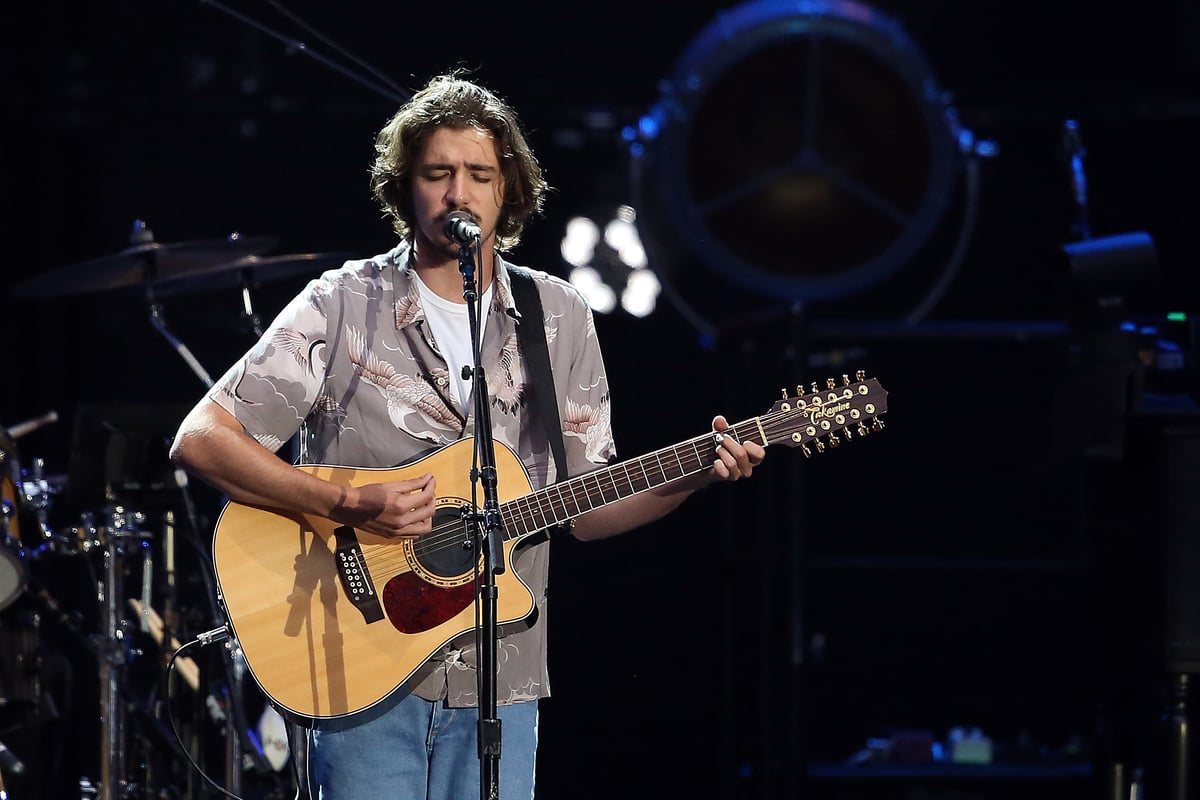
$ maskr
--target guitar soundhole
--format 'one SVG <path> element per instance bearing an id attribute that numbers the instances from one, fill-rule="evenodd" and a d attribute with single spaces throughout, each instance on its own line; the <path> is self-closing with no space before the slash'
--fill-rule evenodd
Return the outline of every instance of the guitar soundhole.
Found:
<path id="1" fill-rule="evenodd" d="M 477 559 L 474 547 L 464 546 L 469 544 L 467 527 L 456 508 L 435 511 L 431 532 L 420 537 L 413 546 L 413 552 L 419 564 L 430 575 L 447 580 L 473 573 Z"/>

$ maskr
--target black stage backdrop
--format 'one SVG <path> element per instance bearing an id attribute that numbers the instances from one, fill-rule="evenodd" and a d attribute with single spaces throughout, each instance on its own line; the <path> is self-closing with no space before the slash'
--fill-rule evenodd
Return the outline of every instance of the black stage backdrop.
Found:
<path id="1" fill-rule="evenodd" d="M 708 112 L 705 143 L 724 156 L 696 166 L 685 187 L 660 176 L 675 155 L 649 139 L 649 159 L 635 163 L 620 131 L 654 109 L 687 48 L 731 3 L 456 4 L 130 2 L 87 4 L 56 0 L 10 8 L 5 88 L 0 423 L 10 428 L 54 412 L 58 418 L 19 437 L 11 455 L 28 471 L 40 459 L 50 480 L 49 526 L 74 541 L 81 514 L 105 514 L 113 499 L 145 513 L 160 599 L 163 515 L 183 502 L 170 483 L 164 448 L 182 413 L 204 390 L 201 376 L 154 326 L 142 283 L 86 292 L 87 262 L 121 252 L 137 219 L 162 243 L 218 241 L 232 232 L 275 240 L 269 254 L 373 254 L 391 246 L 390 230 L 368 195 L 373 136 L 397 104 L 336 44 L 403 88 L 462 65 L 518 108 L 554 191 L 514 259 L 567 277 L 558 242 L 571 216 L 611 217 L 621 204 L 637 205 L 652 258 L 673 292 L 644 320 L 617 313 L 596 319 L 609 366 L 617 441 L 626 458 L 702 433 L 718 411 L 739 420 L 765 412 L 783 392 L 863 368 L 890 390 L 887 430 L 811 458 L 777 447 L 753 483 L 718 488 L 636 535 L 597 545 L 556 542 L 551 627 L 554 698 L 544 705 L 539 783 L 541 797 L 781 797 L 817 781 L 819 796 L 843 796 L 843 764 L 875 739 L 944 742 L 953 726 L 980 727 L 995 740 L 997 759 L 1030 767 L 1064 795 L 1107 780 L 1115 764 L 1150 767 L 1156 752 L 1125 744 L 1149 739 L 1165 675 L 1188 671 L 1160 660 L 1159 601 L 1133 602 L 1156 585 L 1168 529 L 1187 540 L 1194 519 L 1140 516 L 1132 508 L 1170 496 L 1170 479 L 1125 480 L 1155 472 L 1163 408 L 1174 431 L 1192 426 L 1192 327 L 1165 315 L 1196 312 L 1200 19 L 1195 3 L 1163 0 L 1110 12 L 1086 2 L 775 3 L 772 13 L 800 20 L 813 11 L 907 33 L 896 66 L 921 62 L 929 98 L 954 110 L 953 134 L 970 133 L 982 157 L 954 155 L 944 200 L 918 244 L 892 263 L 884 281 L 832 299 L 754 292 L 737 260 L 703 259 L 672 220 L 708 174 L 749 173 L 795 121 L 806 83 L 791 70 L 756 67 L 768 77 L 725 95 L 727 113 Z M 95 553 L 18 559 L 51 588 L 72 621 L 40 620 L 47 660 L 71 675 L 70 747 L 45 796 L 64 796 L 101 771 Z M 1063 130 L 1077 121 L 1093 237 L 1141 232 L 1154 242 L 1158 285 L 1105 309 L 1075 284 L 1059 246 L 1081 238 Z M 214 378 L 252 342 L 239 291 L 224 283 L 162 294 L 158 319 Z M 871 124 L 839 128 L 823 140 L 857 176 L 922 170 L 899 145 L 905 118 L 895 95 L 857 98 L 853 64 L 824 89 Z M 194 486 L 198 526 L 179 526 L 187 572 L 177 596 L 190 635 L 217 624 L 202 557 L 221 498 Z M 853 254 L 872 229 L 846 209 L 829 227 L 751 229 L 743 238 L 785 275 L 823 230 Z M 204 791 L 199 779 L 171 755 L 170 733 L 136 707 L 129 781 Z M 17 713 L 0 740 L 45 773 L 55 737 Z M 179 703 L 182 726 L 205 742 L 208 773 L 226 780 L 219 728 L 201 702 Z M 295 268 L 255 289 L 253 308 L 268 320 L 309 275 Z M 153 694 L 153 653 L 131 656 L 129 695 Z M 256 765 L 244 775 L 244 795 L 286 792 L 285 780 Z M 26 624 L 24 595 L 5 613 L 5 649 L 17 653 Z M 219 660 L 199 658 L 204 685 L 219 694 L 226 682 Z M 142 561 L 123 565 L 130 597 L 141 591 Z M 809 184 L 781 188 L 775 203 L 804 203 Z M 22 694 L 10 658 L 0 702 Z M 740 39 L 735 15 L 727 43 L 708 43 L 714 60 Z M 248 684 L 245 703 L 254 723 L 264 703 Z M 35 297 L 21 285 L 62 269 Z M 1121 337 L 1121 322 L 1160 331 Z M 881 783 L 852 784 L 859 798 Z M 1154 417 L 1140 427 L 1125 412 Z"/>

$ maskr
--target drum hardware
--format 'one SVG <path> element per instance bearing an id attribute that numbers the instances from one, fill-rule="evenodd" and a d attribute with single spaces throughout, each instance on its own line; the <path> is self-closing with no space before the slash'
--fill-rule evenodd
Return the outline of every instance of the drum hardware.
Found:
<path id="1" fill-rule="evenodd" d="M 6 428 L 0 425 L 0 610 L 6 608 L 23 592 L 26 580 L 25 557 L 20 538 L 20 493 L 18 488 L 19 474 L 16 445 Z"/>
<path id="2" fill-rule="evenodd" d="M 135 219 L 128 247 L 117 254 L 61 268 L 18 284 L 13 291 L 17 296 L 50 297 L 123 289 L 135 289 L 145 297 L 151 323 L 207 388 L 213 386 L 212 378 L 187 347 L 167 326 L 161 298 L 203 290 L 239 288 L 242 296 L 242 320 L 247 322 L 256 337 L 261 335 L 261 325 L 251 299 L 251 290 L 262 283 L 305 274 L 314 277 L 325 269 L 339 265 L 351 256 L 344 253 L 317 253 L 289 254 L 266 257 L 260 255 L 276 246 L 276 240 L 269 237 L 245 237 L 235 232 L 223 240 L 181 242 L 172 244 L 158 243 L 144 221 Z"/>
<path id="3" fill-rule="evenodd" d="M 93 498 L 102 509 L 79 515 L 77 523 L 51 528 L 55 498 L 68 482 L 45 474 L 44 461 L 35 458 L 25 473 L 17 463 L 15 445 L 2 452 L 9 511 L 0 532 L 7 534 L 23 523 L 27 547 L 18 551 L 21 539 L 12 537 L 11 561 L 29 572 L 18 593 L 32 601 L 42 620 L 63 627 L 95 660 L 99 674 L 100 756 L 96 772 L 80 780 L 81 793 L 102 800 L 130 800 L 163 786 L 164 766 L 188 755 L 190 747 L 177 750 L 178 732 L 165 729 L 154 698 L 142 696 L 145 663 L 141 656 L 155 654 L 156 648 L 137 640 L 138 628 L 160 645 L 164 661 L 180 647 L 175 631 L 173 512 L 166 511 L 167 526 L 161 541 L 146 530 L 147 514 L 125 505 L 106 505 L 120 496 L 111 490 L 111 455 L 105 455 L 104 493 Z M 227 641 L 222 652 L 222 690 L 207 693 L 197 663 L 185 658 L 177 671 L 190 688 L 198 687 L 195 724 L 213 722 L 221 732 L 224 749 L 210 751 L 214 758 L 224 757 L 224 787 L 240 793 L 250 773 L 258 779 L 282 780 L 277 767 L 280 756 L 278 742 L 269 756 L 257 743 L 245 707 L 245 663 L 236 641 Z M 86 616 L 51 596 L 39 580 L 38 557 L 54 555 L 78 559 L 90 574 L 82 585 L 95 587 L 94 596 L 82 598 L 97 617 Z M 37 671 L 8 667 L 9 682 L 0 686 L 11 719 L 16 722 Z M 141 491 L 158 486 L 139 472 L 119 486 L 127 491 Z M 166 586 L 154 586 L 161 618 L 151 605 L 151 577 L 155 567 L 165 568 Z M 192 529 L 198 525 L 184 479 L 170 485 L 181 490 Z M 72 466 L 70 485 L 91 486 L 93 476 Z M 84 442 L 79 455 L 94 464 L 99 450 L 93 442 Z M 15 654 L 24 650 L 12 640 L 0 642 L 0 651 Z M 32 428 L 30 423 L 12 428 L 22 435 Z M 0 737 L 4 736 L 4 715 L 0 713 Z M 138 410 L 135 422 L 145 423 L 142 410 Z M 209 579 L 209 600 L 217 594 Z M 0 569 L 9 560 L 0 552 Z M 20 639 L 31 646 L 36 636 Z M 21 663 L 33 665 L 32 657 L 24 657 Z M 209 635 L 204 644 L 221 641 Z M 55 418 L 47 414 L 38 425 Z M 195 728 L 196 735 L 203 735 L 205 728 Z M 163 742 L 174 752 L 163 751 Z M 162 555 L 166 563 L 154 563 Z"/>
<path id="4" fill-rule="evenodd" d="M 139 619 L 145 619 L 147 623 L 147 631 L 158 645 L 171 653 L 177 650 L 183 645 L 172 635 L 168 642 L 164 636 L 165 626 L 162 617 L 151 607 L 144 606 L 141 600 L 134 598 L 127 598 L 127 604 Z M 195 661 L 187 656 L 180 656 L 174 660 L 178 673 L 188 687 L 193 691 L 200 691 L 200 681 L 199 668 Z"/>
<path id="5" fill-rule="evenodd" d="M 117 253 L 57 269 L 17 284 L 13 289 L 14 295 L 32 297 L 56 297 L 130 288 L 141 289 L 158 281 L 175 280 L 234 261 L 245 256 L 265 253 L 278 243 L 271 237 L 247 237 L 235 232 L 224 239 L 163 243 L 157 242 L 144 221 L 135 219 L 129 238 L 129 245 Z"/>
<path id="6" fill-rule="evenodd" d="M 145 297 L 152 325 L 184 360 L 206 387 L 211 387 L 213 380 L 186 346 L 167 326 L 160 298 L 199 291 L 229 288 L 240 289 L 242 296 L 242 320 L 247 322 L 256 337 L 261 335 L 261 325 L 251 299 L 251 290 L 263 283 L 300 275 L 315 277 L 325 269 L 338 266 L 352 256 L 347 253 L 307 253 L 261 257 L 278 243 L 271 237 L 247 237 L 235 232 L 220 240 L 202 240 L 174 243 L 158 243 L 144 221 L 135 219 L 127 247 L 118 253 L 63 267 L 15 285 L 13 292 L 16 296 L 55 297 L 123 289 L 138 291 Z"/>
<path id="7" fill-rule="evenodd" d="M 29 564 L 46 550 L 52 549 L 57 538 L 48 525 L 48 517 L 53 495 L 58 491 L 43 474 L 43 462 L 40 458 L 34 460 L 32 475 L 23 474 L 19 467 L 14 468 L 19 480 L 11 480 L 5 475 L 3 496 L 0 500 L 0 579 L 0 611 L 12 604 L 28 588 Z M 22 508 L 32 512 L 39 534 L 39 544 L 26 548 L 27 535 L 23 541 L 20 525 Z"/>
<path id="8" fill-rule="evenodd" d="M 198 270 L 189 276 L 157 282 L 154 292 L 159 299 L 179 294 L 222 289 L 238 289 L 242 302 L 241 318 L 256 338 L 262 335 L 261 320 L 253 306 L 252 291 L 263 283 L 301 275 L 315 277 L 325 270 L 336 267 L 352 257 L 350 253 L 305 253 L 268 256 L 251 255 L 208 270 Z"/>
<path id="9" fill-rule="evenodd" d="M 8 532 L 13 513 L 9 501 L 3 501 L 0 506 L 3 512 L 4 528 L 0 537 L 0 610 L 6 609 L 25 591 L 27 581 L 26 559 L 27 555 L 18 538 Z"/>
<path id="10" fill-rule="evenodd" d="M 127 669 L 132 657 L 140 653 L 132 646 L 130 625 L 121 612 L 120 602 L 124 594 L 123 558 L 129 554 L 140 553 L 143 558 L 143 575 L 151 568 L 149 534 L 140 529 L 146 518 L 144 513 L 116 506 L 103 510 L 106 524 L 96 525 L 96 514 L 86 513 L 81 516 L 81 525 L 72 529 L 73 539 L 80 553 L 100 552 L 103 559 L 103 579 L 97 582 L 97 597 L 101 614 L 101 634 L 93 638 L 93 649 L 99 662 L 101 727 L 100 780 L 92 785 L 101 800 L 122 800 L 136 787 L 127 777 L 126 766 L 127 721 L 124 694 Z M 143 576 L 143 588 L 147 579 Z"/>
<path id="11" fill-rule="evenodd" d="M 160 299 L 189 293 L 226 289 L 253 289 L 265 283 L 301 276 L 316 277 L 326 269 L 339 266 L 354 254 L 339 252 L 261 255 L 276 246 L 277 240 L 271 237 L 246 237 L 234 232 L 225 239 L 158 243 L 144 221 L 136 220 L 130 238 L 131 245 L 118 253 L 59 268 L 17 284 L 13 289 L 15 296 L 58 297 L 121 289 L 144 293 L 149 289 Z"/>
<path id="12" fill-rule="evenodd" d="M 154 287 L 156 295 L 161 298 L 167 298 L 183 294 L 228 289 L 243 291 L 256 289 L 265 283 L 296 277 L 316 277 L 325 270 L 341 266 L 346 260 L 353 258 L 353 254 L 345 252 L 313 252 L 315 253 L 279 254 L 270 256 L 248 255 L 229 262 L 192 270 L 188 274 L 156 281 Z"/>
<path id="13" fill-rule="evenodd" d="M 0 732 L 5 732 L 19 727 L 37 716 L 41 708 L 40 656 L 39 650 L 40 636 L 40 617 L 34 613 L 14 615 L 10 612 L 0 630 Z"/>
<path id="14" fill-rule="evenodd" d="M 147 775 L 147 785 L 139 785 L 128 770 L 136 768 L 129 750 L 135 728 L 128 714 L 139 709 L 129 701 L 129 668 L 136 658 L 154 651 L 148 646 L 145 652 L 134 646 L 134 626 L 147 633 L 160 648 L 159 664 L 164 669 L 174 664 L 187 686 L 199 695 L 204 691 L 198 664 L 180 653 L 181 645 L 169 627 L 174 612 L 168 607 L 161 617 L 151 605 L 150 578 L 154 567 L 150 544 L 152 536 L 143 530 L 146 514 L 115 506 L 99 514 L 82 514 L 80 525 L 72 529 L 80 553 L 100 553 L 103 558 L 103 579 L 96 584 L 104 633 L 93 637 L 94 648 L 100 668 L 101 742 L 101 774 L 97 780 L 84 779 L 96 800 L 127 800 L 153 788 Z M 211 720 L 224 731 L 225 790 L 237 795 L 241 792 L 246 754 L 242 754 L 240 687 L 237 677 L 229 680 L 229 696 L 210 692 L 201 699 Z M 155 726 L 160 736 L 175 735 L 168 744 L 181 756 L 190 759 L 190 747 L 179 740 L 179 731 L 162 727 L 154 703 L 141 709 Z M 140 558 L 142 570 L 140 598 L 126 596 L 128 576 L 124 567 L 130 557 Z M 170 579 L 174 573 L 173 514 L 167 511 L 163 540 L 166 547 L 166 570 Z M 240 677 L 240 652 L 230 648 L 228 641 L 223 660 Z M 198 636 L 195 643 L 210 644 L 228 635 L 225 627 Z M 266 761 L 261 752 L 248 753 L 251 760 Z M 163 695 L 162 702 L 170 702 L 169 695 Z M 132 614 L 122 614 L 125 605 Z"/>
<path id="15" fill-rule="evenodd" d="M 143 512 L 126 510 L 123 506 L 114 506 L 104 511 L 109 524 L 97 526 L 95 513 L 89 512 L 81 514 L 80 525 L 71 528 L 67 540 L 73 543 L 76 552 L 87 554 L 93 551 L 103 551 L 107 557 L 109 544 L 116 544 L 115 556 L 127 555 L 127 545 L 132 542 L 141 547 L 147 534 L 143 533 L 140 526 L 145 525 L 146 517 Z"/>
<path id="16" fill-rule="evenodd" d="M 313 253 L 275 256 L 266 258 L 253 254 L 225 263 L 196 268 L 184 275 L 146 283 L 144 292 L 148 307 L 151 324 L 168 342 L 207 388 L 213 385 L 212 378 L 182 341 L 167 328 L 161 297 L 197 291 L 204 289 L 240 288 L 242 303 L 241 317 L 256 338 L 262 335 L 261 320 L 253 306 L 252 289 L 262 282 L 304 273 L 314 276 L 325 268 L 337 265 L 346 260 L 347 254 L 329 254 Z"/>
<path id="17" fill-rule="evenodd" d="M 43 473 L 44 461 L 35 458 L 33 477 L 23 474 L 15 440 L 39 428 L 58 420 L 57 412 L 51 411 L 42 416 L 7 427 L 0 425 L 0 610 L 6 609 L 24 592 L 28 582 L 28 561 L 38 552 L 28 553 L 21 535 L 22 510 L 33 510 L 43 539 L 49 538 L 47 522 L 51 498 L 55 491 Z"/>
<path id="18" fill-rule="evenodd" d="M 49 525 L 49 514 L 53 504 L 53 498 L 61 491 L 62 481 L 50 481 L 44 474 L 44 459 L 35 458 L 29 474 L 23 473 L 20 485 L 20 499 L 25 507 L 33 512 L 38 531 L 38 544 L 30 553 L 31 557 L 35 557 L 48 550 L 52 551 L 57 548 L 59 537 Z"/>

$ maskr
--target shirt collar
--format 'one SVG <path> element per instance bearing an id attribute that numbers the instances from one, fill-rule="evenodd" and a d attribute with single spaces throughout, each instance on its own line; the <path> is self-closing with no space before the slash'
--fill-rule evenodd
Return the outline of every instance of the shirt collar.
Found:
<path id="1" fill-rule="evenodd" d="M 419 292 L 411 267 L 411 246 L 406 242 L 401 242 L 382 258 L 393 267 L 391 273 L 392 277 L 394 304 L 394 319 L 397 330 L 401 330 L 416 322 L 424 319 Z M 508 266 L 498 252 L 495 257 L 495 289 L 490 310 L 520 321 L 522 315 L 517 311 L 512 295 Z"/>

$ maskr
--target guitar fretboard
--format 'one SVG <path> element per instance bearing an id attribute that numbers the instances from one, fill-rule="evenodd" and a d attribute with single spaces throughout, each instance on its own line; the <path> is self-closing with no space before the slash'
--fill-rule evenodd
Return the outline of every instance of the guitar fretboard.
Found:
<path id="1" fill-rule="evenodd" d="M 607 466 L 500 504 L 506 540 L 517 538 L 564 523 L 587 512 L 710 468 L 717 456 L 715 433 L 708 433 L 634 459 Z M 838 433 L 846 439 L 867 434 L 866 423 L 882 428 L 877 416 L 886 410 L 886 393 L 875 379 L 863 380 L 836 386 L 831 381 L 826 389 L 780 401 L 767 413 L 730 426 L 723 434 L 741 442 L 753 440 L 765 447 L 777 443 L 800 447 L 808 454 L 808 443 L 814 443 L 818 451 L 824 450 L 826 440 L 832 446 L 838 446 Z"/>
<path id="2" fill-rule="evenodd" d="M 505 539 L 513 539 L 566 522 L 589 511 L 666 484 L 674 480 L 708 470 L 716 457 L 716 443 L 711 433 L 623 462 L 596 470 L 552 485 L 501 505 L 502 517 L 505 521 Z M 749 436 L 759 437 L 760 423 L 756 417 L 733 426 L 724 433 L 740 441 Z"/>

